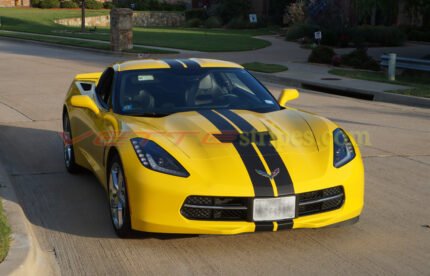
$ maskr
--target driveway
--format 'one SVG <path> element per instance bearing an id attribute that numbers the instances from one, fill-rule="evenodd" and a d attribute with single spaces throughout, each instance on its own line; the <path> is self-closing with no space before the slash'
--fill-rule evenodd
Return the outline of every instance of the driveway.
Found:
<path id="1" fill-rule="evenodd" d="M 350 227 L 301 230 L 228 236 L 138 235 L 132 239 L 122 240 L 117 238 L 112 229 L 104 191 L 91 174 L 73 176 L 66 173 L 62 158 L 62 143 L 60 138 L 62 102 L 73 77 L 77 73 L 97 71 L 119 58 L 110 56 L 30 44 L 0 41 L 0 159 L 5 165 L 12 180 L 21 204 L 42 248 L 55 258 L 63 275 L 120 275 L 175 274 L 179 275 L 202 274 L 218 274 L 231 275 L 254 274 L 373 274 L 428 275 L 430 268 L 430 224 L 429 200 L 430 190 L 430 110 L 371 102 L 322 94 L 305 90 L 293 106 L 331 118 L 350 131 L 363 134 L 367 139 L 362 147 L 366 171 L 366 206 L 359 223 Z M 278 94 L 281 87 L 267 83 L 274 94 Z"/>

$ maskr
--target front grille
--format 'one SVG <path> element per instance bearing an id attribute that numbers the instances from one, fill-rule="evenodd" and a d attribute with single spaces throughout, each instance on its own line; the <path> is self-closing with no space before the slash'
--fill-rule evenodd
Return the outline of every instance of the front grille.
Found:
<path id="1" fill-rule="evenodd" d="M 212 197 L 202 196 L 190 196 L 185 201 L 181 209 L 181 213 L 185 218 L 193 220 L 231 221 L 252 221 L 252 210 L 249 206 L 253 198 Z M 297 215 L 298 217 L 339 209 L 343 204 L 345 198 L 344 194 L 344 190 L 342 186 L 338 186 L 332 188 L 299 194 L 297 194 Z"/>
<path id="2" fill-rule="evenodd" d="M 324 212 L 333 210 L 338 209 L 342 206 L 345 198 L 344 191 L 342 186 L 338 186 L 332 188 L 304 193 L 297 195 L 298 209 L 298 216 L 304 216 Z"/>
<path id="3" fill-rule="evenodd" d="M 192 196 L 187 198 L 181 210 L 181 214 L 185 217 L 189 219 L 196 220 L 207 220 L 230 221 L 246 221 L 248 217 L 248 198 L 234 198 L 214 197 L 210 197 Z"/>

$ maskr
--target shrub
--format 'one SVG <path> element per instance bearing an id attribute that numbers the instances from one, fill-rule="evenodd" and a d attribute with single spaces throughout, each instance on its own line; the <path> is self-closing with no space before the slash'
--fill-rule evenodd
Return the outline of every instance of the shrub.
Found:
<path id="1" fill-rule="evenodd" d="M 210 28 L 218 28 L 222 27 L 222 20 L 218 17 L 214 16 L 210 16 L 205 22 L 205 27 Z"/>
<path id="2" fill-rule="evenodd" d="M 60 5 L 62 9 L 63 8 L 70 9 L 73 8 L 77 8 L 79 7 L 78 4 L 72 1 L 63 1 L 63 3 L 62 1 Z"/>
<path id="3" fill-rule="evenodd" d="M 185 16 L 187 21 L 193 19 L 198 19 L 203 20 L 207 18 L 207 14 L 205 9 L 190 9 L 192 10 L 188 10 L 185 12 Z"/>
<path id="4" fill-rule="evenodd" d="M 40 8 L 44 9 L 59 8 L 60 6 L 60 1 L 58 0 L 41 0 L 39 5 L 40 7 Z"/>
<path id="5" fill-rule="evenodd" d="M 319 46 L 312 50 L 312 51 L 308 59 L 309 62 L 314 63 L 331 64 L 334 56 L 335 56 L 335 53 L 333 49 L 329 47 L 323 46 Z"/>
<path id="6" fill-rule="evenodd" d="M 204 22 L 200 19 L 198 18 L 194 18 L 192 19 L 191 19 L 187 21 L 186 21 L 185 25 L 188 27 L 200 27 L 203 23 Z"/>
<path id="7" fill-rule="evenodd" d="M 288 28 L 286 35 L 286 40 L 291 41 L 295 41 L 302 38 L 309 38 L 313 39 L 314 35 L 314 31 L 315 32 L 319 30 L 318 26 L 307 24 L 297 24 Z"/>
<path id="8" fill-rule="evenodd" d="M 218 3 L 216 11 L 215 10 L 216 15 L 222 18 L 223 22 L 229 22 L 234 19 L 237 18 L 243 17 L 249 13 L 251 8 L 251 1 L 249 0 L 219 0 Z"/>
<path id="9" fill-rule="evenodd" d="M 251 26 L 251 25 L 248 20 L 247 20 L 242 17 L 236 17 L 232 19 L 231 19 L 226 25 L 227 28 L 232 29 L 243 29 L 250 28 Z"/>
<path id="10" fill-rule="evenodd" d="M 359 47 L 365 43 L 382 46 L 399 46 L 403 45 L 407 38 L 405 33 L 400 29 L 396 27 L 376 26 L 360 26 L 352 29 L 351 34 L 353 42 Z"/>
<path id="11" fill-rule="evenodd" d="M 380 66 L 378 62 L 369 56 L 368 55 L 366 50 L 364 49 L 357 49 L 352 52 L 346 55 L 342 56 L 342 64 L 345 65 L 350 66 L 356 69 L 362 69 L 369 70 L 378 71 L 380 70 Z"/>
<path id="12" fill-rule="evenodd" d="M 408 34 L 408 38 L 409 40 L 418 41 L 430 42 L 430 31 L 425 31 L 413 30 Z"/>
<path id="13" fill-rule="evenodd" d="M 86 8 L 89 9 L 102 9 L 103 7 L 103 3 L 99 2 L 95 0 L 86 0 L 85 3 Z"/>
<path id="14" fill-rule="evenodd" d="M 38 8 L 40 8 L 40 0 L 31 0 L 30 3 L 31 3 L 31 7 Z"/>
<path id="15" fill-rule="evenodd" d="M 104 2 L 103 4 L 103 8 L 107 9 L 111 9 L 114 8 L 114 4 L 111 2 Z"/>
<path id="16" fill-rule="evenodd" d="M 160 5 L 160 9 L 164 11 L 184 11 L 186 8 L 185 2 L 171 3 L 166 2 L 162 2 Z"/>

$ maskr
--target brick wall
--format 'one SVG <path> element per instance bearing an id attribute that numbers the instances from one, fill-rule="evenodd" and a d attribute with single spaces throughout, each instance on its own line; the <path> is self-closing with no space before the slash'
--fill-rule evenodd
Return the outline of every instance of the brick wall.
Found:
<path id="1" fill-rule="evenodd" d="M 30 5 L 30 0 L 0 0 L 0 7 L 29 7 Z"/>

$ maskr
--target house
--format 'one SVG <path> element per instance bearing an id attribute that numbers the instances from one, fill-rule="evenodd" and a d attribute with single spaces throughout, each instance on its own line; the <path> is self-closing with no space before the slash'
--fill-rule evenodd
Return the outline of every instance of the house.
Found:
<path id="1" fill-rule="evenodd" d="M 0 0 L 0 7 L 30 7 L 30 0 Z"/>

